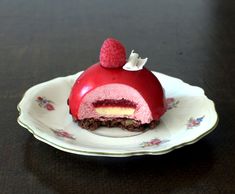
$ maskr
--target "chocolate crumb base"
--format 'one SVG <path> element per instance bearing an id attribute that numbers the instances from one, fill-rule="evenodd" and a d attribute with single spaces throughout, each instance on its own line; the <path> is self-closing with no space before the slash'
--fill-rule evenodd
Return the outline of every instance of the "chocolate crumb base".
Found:
<path id="1" fill-rule="evenodd" d="M 79 126 L 85 129 L 93 131 L 102 126 L 109 127 L 109 128 L 113 127 L 117 127 L 128 130 L 128 131 L 137 132 L 144 131 L 147 129 L 152 129 L 156 127 L 159 122 L 159 121 L 154 120 L 149 123 L 143 124 L 140 123 L 140 121 L 137 121 L 133 119 L 123 118 L 115 118 L 111 120 L 106 120 L 104 121 L 92 118 L 86 118 L 88 119 L 77 120 L 73 120 L 78 123 Z"/>

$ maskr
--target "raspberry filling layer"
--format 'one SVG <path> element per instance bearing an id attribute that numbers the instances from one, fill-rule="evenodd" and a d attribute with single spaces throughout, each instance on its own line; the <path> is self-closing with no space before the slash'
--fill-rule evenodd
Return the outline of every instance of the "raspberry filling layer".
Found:
<path id="1" fill-rule="evenodd" d="M 95 108 L 100 107 L 118 107 L 133 108 L 135 109 L 136 107 L 136 103 L 133 102 L 129 100 L 123 98 L 119 100 L 111 99 L 97 100 L 97 101 L 92 103 Z"/>

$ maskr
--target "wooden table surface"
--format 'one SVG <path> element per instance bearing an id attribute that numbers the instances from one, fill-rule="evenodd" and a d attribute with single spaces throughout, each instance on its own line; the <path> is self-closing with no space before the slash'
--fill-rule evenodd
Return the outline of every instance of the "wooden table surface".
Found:
<path id="1" fill-rule="evenodd" d="M 59 193 L 63 194 L 82 193 L 190 193 L 235 193 L 235 78 L 235 0 L 152 0 L 140 1 L 128 0 L 122 1 L 96 0 L 10 0 L 0 0 L 0 148 L 0 194 L 16 194 L 35 193 L 50 194 Z M 204 88 L 207 96 L 215 102 L 217 111 L 220 119 L 218 127 L 210 134 L 196 143 L 160 156 L 147 156 L 124 158 L 111 158 L 93 157 L 74 155 L 60 151 L 35 139 L 27 130 L 18 125 L 16 121 L 18 114 L 16 107 L 25 91 L 30 87 L 38 83 L 60 76 L 73 74 L 86 68 L 98 60 L 100 46 L 105 39 L 111 36 L 122 41 L 126 46 L 128 53 L 133 49 L 148 57 L 148 68 L 157 71 L 179 78 L 191 84 Z"/>

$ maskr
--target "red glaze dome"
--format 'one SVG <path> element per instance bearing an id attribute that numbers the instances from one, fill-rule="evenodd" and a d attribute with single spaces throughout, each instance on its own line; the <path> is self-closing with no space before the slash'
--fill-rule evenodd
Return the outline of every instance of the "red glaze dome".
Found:
<path id="1" fill-rule="evenodd" d="M 116 68 L 110 69 L 102 67 L 99 63 L 93 65 L 89 68 L 83 73 L 79 77 L 76 81 L 71 91 L 68 101 L 70 109 L 70 112 L 75 119 L 79 119 L 79 114 L 78 116 L 79 108 L 83 98 L 90 92 L 100 86 L 103 86 L 107 84 L 118 83 L 127 85 L 137 90 L 144 99 L 148 105 L 150 109 L 152 114 L 152 118 L 155 120 L 159 120 L 161 116 L 165 113 L 166 109 L 165 97 L 162 86 L 158 80 L 152 72 L 145 68 L 141 70 L 137 71 L 127 71 L 121 68 Z"/>

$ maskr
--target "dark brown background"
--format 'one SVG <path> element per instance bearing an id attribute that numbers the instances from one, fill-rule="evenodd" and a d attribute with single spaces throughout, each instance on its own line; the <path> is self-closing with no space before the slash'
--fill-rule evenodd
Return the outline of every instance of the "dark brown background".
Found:
<path id="1" fill-rule="evenodd" d="M 235 193 L 235 112 L 235 83 L 234 79 L 235 69 L 235 0 L 148 0 L 139 2 L 130 0 L 121 1 L 95 0 L 0 0 L 0 132 L 0 194 L 25 193 L 64 193 L 68 194 L 75 193 L 185 193 Z M 147 56 L 149 60 L 147 65 L 150 69 L 180 78 L 189 83 L 204 88 L 208 97 L 215 101 L 220 120 L 219 124 L 215 131 L 197 143 L 177 150 L 163 156 L 149 156 L 125 158 L 111 158 L 91 157 L 68 154 L 51 147 L 33 138 L 29 132 L 18 125 L 16 121 L 18 114 L 16 107 L 23 94 L 30 86 L 56 77 L 72 74 L 84 69 L 98 60 L 99 50 L 101 44 L 109 35 L 119 39 L 126 45 L 128 54 L 133 48 L 143 56 Z"/>

